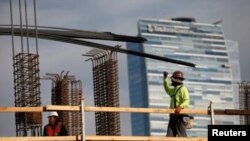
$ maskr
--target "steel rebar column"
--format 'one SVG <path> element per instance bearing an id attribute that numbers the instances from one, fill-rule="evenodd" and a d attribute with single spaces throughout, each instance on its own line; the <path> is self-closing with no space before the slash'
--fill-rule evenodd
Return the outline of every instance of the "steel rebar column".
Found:
<path id="1" fill-rule="evenodd" d="M 94 57 L 90 60 L 92 60 L 93 68 L 93 72 L 94 94 L 94 100 L 95 106 L 102 107 L 119 107 L 119 95 L 118 74 L 117 53 L 115 52 L 99 50 L 94 49 L 96 50 L 92 50 L 86 55 L 90 55 Z M 96 126 L 96 134 L 99 135 L 120 135 L 120 117 L 119 113 L 101 112 L 96 112 L 95 114 Z"/>

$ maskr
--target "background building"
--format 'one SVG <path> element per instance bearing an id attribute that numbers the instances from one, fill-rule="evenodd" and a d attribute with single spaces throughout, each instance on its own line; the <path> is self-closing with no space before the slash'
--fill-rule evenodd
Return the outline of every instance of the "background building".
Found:
<path id="1" fill-rule="evenodd" d="M 226 40 L 226 44 L 228 52 L 230 65 L 232 73 L 233 90 L 234 100 L 236 105 L 235 105 L 237 109 L 241 108 L 238 106 L 240 105 L 239 98 L 239 84 L 241 81 L 241 76 L 240 78 L 241 73 L 240 72 L 239 57 L 238 42 L 229 40 Z"/>
<path id="2" fill-rule="evenodd" d="M 182 60 L 196 64 L 195 68 L 143 58 L 128 55 L 129 90 L 130 88 L 130 101 L 131 107 L 143 107 L 164 108 L 168 108 L 170 99 L 168 95 L 165 92 L 163 86 L 163 72 L 168 71 L 170 75 L 176 70 L 180 70 L 184 72 L 185 79 L 184 84 L 188 87 L 190 95 L 190 108 L 196 109 L 205 109 L 209 106 L 209 102 L 212 101 L 216 109 L 235 108 L 234 95 L 233 85 L 232 68 L 235 65 L 231 65 L 228 52 L 221 25 L 213 24 L 197 23 L 193 18 L 175 18 L 177 19 L 167 20 L 144 19 L 138 20 L 138 25 L 139 35 L 149 40 L 143 44 L 128 43 L 127 48 L 131 50 L 135 50 L 175 59 Z M 133 135 L 156 135 L 165 136 L 169 118 L 167 114 L 153 114 L 132 114 L 131 117 Z M 209 116 L 195 115 L 195 120 L 194 127 L 188 131 L 188 136 L 207 136 L 207 125 L 211 123 Z M 235 116 L 215 116 L 215 124 L 235 124 Z M 238 63 L 238 58 L 234 58 L 233 64 Z"/>

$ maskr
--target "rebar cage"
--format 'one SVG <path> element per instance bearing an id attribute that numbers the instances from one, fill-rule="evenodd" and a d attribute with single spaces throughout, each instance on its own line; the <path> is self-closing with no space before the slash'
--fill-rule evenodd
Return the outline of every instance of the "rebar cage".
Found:
<path id="1" fill-rule="evenodd" d="M 240 83 L 239 90 L 239 101 L 240 101 L 239 103 L 240 109 L 247 110 L 249 110 L 250 108 L 250 82 L 244 82 L 244 81 Z M 246 125 L 250 125 L 250 116 L 248 115 L 241 115 L 240 118 L 240 124 Z"/>
<path id="2" fill-rule="evenodd" d="M 92 61 L 93 69 L 93 73 L 94 95 L 94 100 L 95 106 L 102 107 L 119 107 L 119 93 L 118 72 L 117 53 L 112 51 L 106 51 L 98 49 L 94 49 L 87 53 L 89 55 L 93 56 Z M 99 135 L 109 135 L 107 136 L 116 135 L 120 135 L 120 114 L 118 113 L 100 112 L 95 112 L 96 128 L 96 134 Z"/>
<path id="3" fill-rule="evenodd" d="M 40 106 L 41 104 L 40 91 L 39 70 L 38 54 L 24 53 L 20 53 L 15 56 L 14 61 L 14 86 L 15 94 L 14 92 L 15 100 L 15 106 L 18 107 L 31 107 Z M 16 132 L 17 136 L 27 136 L 29 128 L 31 132 L 31 135 L 35 136 L 36 135 L 40 135 L 40 129 L 42 125 L 42 117 L 41 113 L 16 113 Z"/>
<path id="4" fill-rule="evenodd" d="M 81 102 L 82 94 L 82 82 L 79 80 L 75 80 L 75 76 L 71 75 L 68 75 L 68 71 L 64 76 L 62 70 L 61 75 L 57 74 L 47 73 L 45 79 L 49 79 L 52 80 L 51 99 L 51 103 L 54 105 L 64 105 L 79 106 Z M 60 121 L 64 124 L 67 129 L 69 135 L 80 135 L 80 134 L 82 130 L 82 124 L 81 120 L 82 120 L 80 112 L 64 112 L 60 111 L 58 112 L 60 119 Z"/>

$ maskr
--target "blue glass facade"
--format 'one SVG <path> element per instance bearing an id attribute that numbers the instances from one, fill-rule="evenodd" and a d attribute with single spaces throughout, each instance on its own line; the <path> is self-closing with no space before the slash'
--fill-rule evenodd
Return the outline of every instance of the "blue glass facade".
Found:
<path id="1" fill-rule="evenodd" d="M 165 92 L 163 87 L 162 76 L 164 70 L 171 74 L 176 70 L 180 70 L 184 72 L 185 78 L 184 84 L 188 87 L 190 95 L 190 108 L 205 109 L 208 107 L 210 101 L 213 101 L 215 109 L 235 108 L 233 96 L 232 77 L 232 73 L 230 65 L 228 52 L 221 26 L 219 25 L 207 24 L 192 22 L 184 22 L 168 20 L 163 20 L 141 19 L 138 23 L 139 35 L 147 39 L 147 41 L 143 44 L 138 44 L 128 43 L 127 46 L 128 49 L 140 51 L 170 58 L 194 63 L 197 67 L 193 68 L 184 66 L 160 61 L 132 56 L 128 56 L 128 63 L 129 83 L 131 107 L 144 107 L 165 108 L 169 108 L 169 97 Z M 140 117 L 136 115 L 132 115 L 132 130 L 133 135 L 148 135 L 145 129 L 139 128 L 142 126 L 139 122 L 142 118 L 147 130 L 149 130 L 149 135 L 158 135 L 163 136 L 166 134 L 166 130 L 169 118 L 167 114 L 152 114 L 154 113 Z M 188 130 L 188 136 L 207 136 L 207 124 L 210 124 L 210 118 L 207 116 L 195 115 L 195 121 L 193 129 Z M 216 124 L 235 124 L 235 117 L 216 116 L 215 120 Z"/>
<path id="2" fill-rule="evenodd" d="M 239 82 L 241 82 L 240 71 L 239 56 L 238 43 L 236 41 L 226 40 L 226 45 L 228 49 L 229 57 L 230 66 L 229 67 L 231 68 L 232 74 L 233 89 L 234 99 L 236 106 L 235 108 L 238 109 L 240 109 L 239 104 L 240 106 L 239 99 Z M 240 124 L 240 116 L 235 116 L 236 120 L 236 124 Z"/>
<path id="3" fill-rule="evenodd" d="M 128 55 L 128 61 L 129 85 L 130 99 L 130 103 L 131 107 L 148 107 L 148 97 L 147 84 L 146 71 L 144 58 L 136 56 Z M 131 116 L 132 127 L 132 131 L 133 135 L 139 136 L 142 135 L 149 135 L 149 115 L 147 114 L 132 113 Z M 143 52 L 143 49 L 142 44 L 128 43 L 127 45 L 128 49 L 134 50 L 136 51 Z"/>

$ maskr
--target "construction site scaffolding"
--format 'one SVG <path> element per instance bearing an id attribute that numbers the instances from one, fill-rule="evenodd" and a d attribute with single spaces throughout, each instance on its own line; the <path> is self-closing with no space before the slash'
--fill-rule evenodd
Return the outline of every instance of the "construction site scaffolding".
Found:
<path id="1" fill-rule="evenodd" d="M 135 141 L 205 141 L 209 140 L 205 137 L 166 137 L 160 136 L 162 137 L 152 136 L 99 136 L 101 135 L 95 136 L 86 135 L 82 136 L 73 136 L 51 137 L 0 137 L 0 141 L 17 141 L 15 140 L 22 141 L 58 141 L 78 141 L 83 140 L 92 141 L 96 140 L 97 141 L 105 141 L 110 140 L 123 141 L 127 141 L 131 140 Z M 90 107 L 76 106 L 72 106 L 62 105 L 64 106 L 56 105 L 45 105 L 47 106 L 39 107 L 0 107 L 0 112 L 26 112 L 30 113 L 34 112 L 53 111 L 73 111 L 92 112 L 110 112 L 143 113 L 165 113 L 165 114 L 169 113 L 174 113 L 174 109 L 170 109 L 162 108 L 163 109 L 155 108 L 140 108 L 118 107 Z M 210 104 L 210 108 L 206 109 L 185 109 L 181 111 L 181 113 L 186 114 L 195 114 L 210 115 L 213 113 L 216 115 L 229 115 L 227 116 L 236 115 L 250 115 L 250 110 L 225 109 L 213 109 L 211 103 Z M 84 103 L 82 99 L 82 104 Z M 84 119 L 84 115 L 82 115 L 83 117 Z M 83 123 L 84 125 L 84 120 Z"/>

